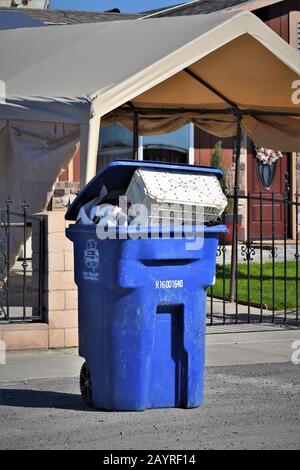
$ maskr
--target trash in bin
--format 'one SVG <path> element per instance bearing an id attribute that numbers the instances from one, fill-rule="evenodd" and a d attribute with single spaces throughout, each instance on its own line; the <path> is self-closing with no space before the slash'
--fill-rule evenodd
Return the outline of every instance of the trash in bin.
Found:
<path id="1" fill-rule="evenodd" d="M 203 212 L 203 219 L 205 223 L 211 222 L 216 220 L 221 216 L 227 205 L 227 199 L 222 190 L 218 177 L 213 174 L 196 174 L 178 169 L 167 169 L 145 168 L 136 170 L 126 192 L 126 196 L 129 204 L 143 204 L 148 210 L 150 217 L 150 222 L 159 218 L 169 217 L 171 210 L 174 214 L 175 220 L 181 218 L 184 222 L 192 225 L 196 222 L 197 208 L 201 208 Z"/>
<path id="2" fill-rule="evenodd" d="M 98 196 L 90 200 L 81 207 L 78 213 L 76 220 L 77 223 L 81 223 L 85 225 L 91 225 L 94 223 L 90 215 L 91 210 L 95 207 L 96 207 L 101 203 L 108 192 L 106 187 L 103 185 L 100 190 Z"/>
<path id="3" fill-rule="evenodd" d="M 137 205 L 141 205 L 146 209 L 140 216 L 140 225 L 161 225 L 171 217 L 175 225 L 186 224 L 194 225 L 202 218 L 201 222 L 210 223 L 217 221 L 223 212 L 227 204 L 227 199 L 222 190 L 218 177 L 213 174 L 192 174 L 176 169 L 144 168 L 146 169 L 136 169 L 125 193 L 127 209 L 127 214 L 118 206 L 119 202 L 117 196 L 125 196 L 120 190 L 109 193 L 105 185 L 101 191 L 101 196 L 90 201 L 81 208 L 76 222 L 88 225 L 102 223 L 106 223 L 108 227 L 117 227 L 122 219 L 123 226 L 127 216 L 131 220 L 134 213 L 130 208 Z"/>
<path id="4" fill-rule="evenodd" d="M 132 237 L 135 232 L 130 223 L 128 227 L 108 228 L 117 232 L 117 237 L 101 239 L 97 237 L 97 225 L 71 224 L 67 231 L 67 237 L 74 242 L 75 278 L 79 294 L 79 353 L 85 360 L 80 379 L 82 397 L 87 403 L 104 410 L 144 410 L 148 408 L 177 407 L 190 408 L 200 406 L 203 400 L 205 360 L 206 293 L 208 286 L 213 285 L 216 269 L 216 255 L 220 233 L 226 232 L 226 227 L 219 224 L 194 226 L 192 230 L 196 241 L 203 240 L 190 249 L 181 227 L 173 227 L 165 238 L 164 227 L 160 227 L 157 236 L 151 237 L 151 226 L 142 228 L 140 238 Z M 136 171 L 178 172 L 196 177 L 206 176 L 223 177 L 219 169 L 184 165 L 176 165 L 122 160 L 106 166 L 80 193 L 67 212 L 66 219 L 75 221 L 82 207 L 95 199 L 104 185 L 109 193 L 115 191 L 126 194 Z"/>
<path id="5" fill-rule="evenodd" d="M 121 220 L 123 225 L 127 226 L 127 214 L 125 214 L 122 208 L 118 207 L 118 196 L 121 196 L 120 192 L 113 192 L 109 193 L 104 185 L 101 191 L 99 197 L 98 197 L 87 203 L 80 209 L 76 222 L 85 225 L 89 225 L 98 224 L 100 221 L 108 227 L 114 227 L 118 226 Z"/>

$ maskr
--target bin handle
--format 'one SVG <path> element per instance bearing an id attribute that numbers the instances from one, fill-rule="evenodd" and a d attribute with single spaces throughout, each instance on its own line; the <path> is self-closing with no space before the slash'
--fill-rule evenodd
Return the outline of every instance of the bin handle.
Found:
<path id="1" fill-rule="evenodd" d="M 145 266 L 149 267 L 170 266 L 183 266 L 191 264 L 196 262 L 200 260 L 196 258 L 188 258 L 186 259 L 143 259 L 139 261 Z"/>

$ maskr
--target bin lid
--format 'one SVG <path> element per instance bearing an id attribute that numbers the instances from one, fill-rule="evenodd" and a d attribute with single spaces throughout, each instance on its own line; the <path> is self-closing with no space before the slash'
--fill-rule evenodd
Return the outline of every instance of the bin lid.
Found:
<path id="1" fill-rule="evenodd" d="M 115 161 L 105 166 L 80 192 L 69 208 L 65 216 L 66 220 L 75 221 L 82 206 L 98 196 L 104 184 L 108 191 L 121 190 L 125 193 L 136 170 L 140 168 L 150 168 L 154 170 L 164 170 L 168 171 L 172 170 L 190 173 L 208 174 L 217 176 L 220 180 L 223 176 L 223 171 L 218 168 L 184 164 L 176 164 L 159 162 L 130 160 L 118 160 L 120 161 Z"/>

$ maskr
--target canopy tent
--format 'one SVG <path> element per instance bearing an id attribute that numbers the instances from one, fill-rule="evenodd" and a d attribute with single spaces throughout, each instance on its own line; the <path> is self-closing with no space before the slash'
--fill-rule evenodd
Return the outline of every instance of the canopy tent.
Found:
<path id="1" fill-rule="evenodd" d="M 6 163 L 0 182 L 0 199 L 6 198 L 8 192 L 18 200 L 20 186 L 30 187 L 30 178 L 49 189 L 49 183 L 54 183 L 59 171 L 72 157 L 77 143 L 81 142 L 81 168 L 82 184 L 92 178 L 96 171 L 98 143 L 101 118 L 102 125 L 117 121 L 143 134 L 162 133 L 192 121 L 208 132 L 221 136 L 234 136 L 241 126 L 258 145 L 286 151 L 300 150 L 300 129 L 299 124 L 300 106 L 292 103 L 292 83 L 300 78 L 300 55 L 251 13 L 243 12 L 129 21 L 0 31 L 1 79 L 6 85 L 6 100 L 0 103 L 0 150 Z M 31 210 L 43 210 L 46 200 L 39 195 Z"/>
<path id="2" fill-rule="evenodd" d="M 300 141 L 298 117 L 287 115 L 300 112 L 300 106 L 292 103 L 292 83 L 300 77 L 300 55 L 250 12 L 237 13 L 219 13 L 195 16 L 52 27 L 0 32 L 1 79 L 6 83 L 6 102 L 1 107 L 1 119 L 80 124 L 81 128 L 82 158 L 82 173 L 85 181 L 94 176 L 100 119 L 104 115 L 103 124 L 118 120 L 128 127 L 133 127 L 132 111 L 122 105 L 129 102 L 140 111 L 139 128 L 141 133 L 150 134 L 168 131 L 192 121 L 207 131 L 220 136 L 230 136 L 236 133 L 237 112 L 243 112 L 240 124 L 258 145 L 289 151 L 300 150 Z M 83 158 L 88 151 L 90 158 Z"/>

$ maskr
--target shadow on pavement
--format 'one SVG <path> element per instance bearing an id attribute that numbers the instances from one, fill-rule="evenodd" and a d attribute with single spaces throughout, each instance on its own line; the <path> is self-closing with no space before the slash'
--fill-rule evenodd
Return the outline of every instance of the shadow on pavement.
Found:
<path id="1" fill-rule="evenodd" d="M 0 406 L 6 406 L 28 408 L 48 408 L 65 410 L 69 410 L 91 412 L 96 412 L 94 408 L 88 406 L 83 403 L 80 395 L 59 392 L 45 391 L 22 389 L 0 389 Z"/>

